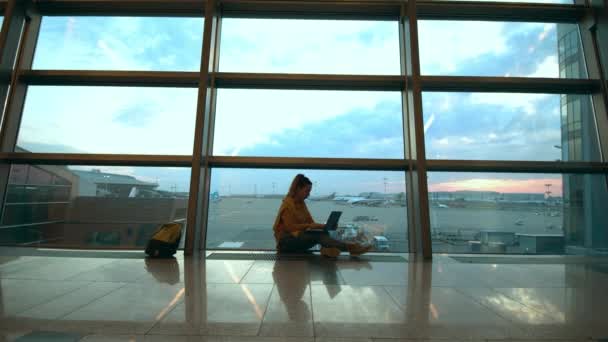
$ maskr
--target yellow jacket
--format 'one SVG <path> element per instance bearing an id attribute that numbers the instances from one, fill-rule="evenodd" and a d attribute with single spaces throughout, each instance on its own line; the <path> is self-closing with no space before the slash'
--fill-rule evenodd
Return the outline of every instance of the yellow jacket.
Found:
<path id="1" fill-rule="evenodd" d="M 287 234 L 290 234 L 294 236 L 298 236 L 299 232 L 309 229 L 314 223 L 314 221 L 305 203 L 296 203 L 292 198 L 288 196 L 284 198 L 277 214 L 273 228 L 275 239 L 278 242 L 281 238 Z"/>

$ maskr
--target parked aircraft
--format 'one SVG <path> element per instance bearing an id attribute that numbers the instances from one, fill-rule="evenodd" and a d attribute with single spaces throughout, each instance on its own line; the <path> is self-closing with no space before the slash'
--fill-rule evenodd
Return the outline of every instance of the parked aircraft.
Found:
<path id="1" fill-rule="evenodd" d="M 336 193 L 334 191 L 333 193 L 327 196 L 323 196 L 309 197 L 308 200 L 315 201 L 333 200 L 335 199 L 335 197 Z"/>

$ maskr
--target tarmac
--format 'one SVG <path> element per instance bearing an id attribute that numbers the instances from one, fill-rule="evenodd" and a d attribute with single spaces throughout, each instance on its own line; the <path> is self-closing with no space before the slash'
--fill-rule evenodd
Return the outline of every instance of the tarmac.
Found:
<path id="1" fill-rule="evenodd" d="M 481 231 L 501 231 L 519 233 L 544 234 L 563 234 L 562 226 L 563 222 L 561 207 L 552 209 L 533 204 L 505 205 L 479 205 L 479 203 L 471 203 L 466 206 L 441 208 L 436 206 L 431 206 L 431 221 L 434 252 L 471 252 L 467 241 L 476 239 L 476 234 Z M 243 249 L 273 250 L 275 245 L 272 229 L 281 198 L 230 197 L 222 197 L 220 201 L 210 203 L 207 237 L 207 249 Z M 407 207 L 396 204 L 389 204 L 382 206 L 351 205 L 330 200 L 307 201 L 308 207 L 316 222 L 325 222 L 331 211 L 342 211 L 339 226 L 346 226 L 350 223 L 362 228 L 370 235 L 383 235 L 389 240 L 390 252 L 408 252 L 407 229 Z M 518 253 L 516 248 L 508 252 Z"/>

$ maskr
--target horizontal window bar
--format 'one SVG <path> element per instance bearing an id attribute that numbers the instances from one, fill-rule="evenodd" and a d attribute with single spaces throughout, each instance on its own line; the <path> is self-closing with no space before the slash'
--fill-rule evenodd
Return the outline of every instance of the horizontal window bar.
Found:
<path id="1" fill-rule="evenodd" d="M 222 16 L 237 18 L 241 17 L 254 18 L 292 18 L 337 19 L 396 20 L 400 17 L 401 1 L 375 1 L 371 2 L 357 1 L 342 2 L 332 1 L 282 1 L 222 0 Z"/>
<path id="2" fill-rule="evenodd" d="M 216 73 L 212 75 L 218 88 L 308 89 L 331 90 L 402 90 L 405 80 L 402 76 L 350 75 L 283 74 L 247 73 Z M 554 93 L 585 94 L 597 92 L 602 87 L 599 80 L 508 77 L 421 76 L 422 91 L 494 92 Z M 57 70 L 28 70 L 21 73 L 21 80 L 30 85 L 72 85 L 131 86 L 198 87 L 199 73 L 193 72 L 103 71 Z"/>
<path id="3" fill-rule="evenodd" d="M 72 185 L 56 184 L 51 184 L 25 183 L 12 183 L 9 185 L 16 187 L 37 187 L 56 188 L 62 188 L 60 187 L 66 188 L 70 188 L 71 186 Z"/>
<path id="4" fill-rule="evenodd" d="M 521 21 L 544 22 L 556 23 L 561 22 L 577 23 L 585 14 L 586 8 L 582 5 L 573 5 L 525 3 L 488 3 L 457 1 L 418 1 L 416 6 L 418 19 L 439 19 L 462 20 L 474 20 Z"/>
<path id="5" fill-rule="evenodd" d="M 20 79 L 29 85 L 57 85 L 110 86 L 147 86 L 152 87 L 156 86 L 171 87 L 198 87 L 200 74 L 196 72 L 160 72 L 138 71 L 92 71 L 70 70 L 23 70 L 20 75 Z"/>
<path id="6" fill-rule="evenodd" d="M 518 172 L 541 173 L 608 173 L 608 163 L 588 162 L 554 162 L 548 161 L 544 162 L 540 161 L 489 161 L 467 160 L 426 160 L 427 171 L 451 171 L 474 172 Z"/>
<path id="7" fill-rule="evenodd" d="M 318 18 L 371 19 L 386 20 L 399 18 L 401 5 L 406 3 L 400 0 L 375 2 L 376 1 L 350 1 L 346 2 L 330 1 L 287 1 L 223 0 L 221 3 L 223 15 L 227 17 L 288 18 Z M 478 19 L 491 20 L 537 21 L 550 22 L 578 22 L 584 14 L 586 7 L 579 5 L 538 4 L 515 3 L 486 3 L 461 1 L 451 2 L 420 1 L 417 5 L 419 17 L 425 19 L 453 19 L 474 20 Z M 183 16 L 204 16 L 205 0 L 122 0 L 40 0 L 35 3 L 43 15 L 92 15 Z M 0 11 L 6 6 L 6 2 L 0 2 Z"/>
<path id="8" fill-rule="evenodd" d="M 203 17 L 206 0 L 97 0 L 40 0 L 35 3 L 42 15 L 78 15 L 82 16 L 87 15 L 118 15 L 141 16 L 194 16 Z"/>
<path id="9" fill-rule="evenodd" d="M 273 157 L 209 157 L 209 165 L 213 167 L 236 168 L 272 168 L 295 169 L 320 169 L 353 170 L 405 170 L 409 167 L 407 160 L 368 159 L 340 158 L 295 158 Z"/>
<path id="10" fill-rule="evenodd" d="M 57 220 L 55 221 L 48 221 L 42 222 L 30 223 L 14 225 L 10 225 L 0 226 L 0 229 L 21 228 L 24 227 L 28 227 L 51 224 L 62 223 L 65 221 L 63 220 Z"/>
<path id="11" fill-rule="evenodd" d="M 601 81 L 597 80 L 567 79 L 541 78 L 513 77 L 477 77 L 445 76 L 421 76 L 421 86 L 423 91 L 483 92 L 503 92 L 534 93 L 575 94 L 587 94 L 596 92 L 601 89 Z"/>
<path id="12" fill-rule="evenodd" d="M 378 76 L 374 75 L 366 76 L 344 75 L 290 74 L 243 73 L 216 73 L 214 76 L 216 88 L 253 88 L 276 89 L 307 89 L 330 90 L 402 90 L 405 79 L 401 76 Z"/>
<path id="13" fill-rule="evenodd" d="M 16 206 L 35 205 L 40 205 L 59 204 L 68 204 L 71 202 L 67 201 L 54 201 L 52 202 L 7 202 L 6 201 L 5 206 Z"/>
<path id="14" fill-rule="evenodd" d="M 110 165 L 133 166 L 184 166 L 189 167 L 192 163 L 192 158 L 188 156 L 154 155 L 135 155 L 113 154 L 66 154 L 44 153 L 0 153 L 0 163 L 9 164 L 26 164 L 49 165 Z"/>
<path id="15" fill-rule="evenodd" d="M 223 157 L 209 157 L 209 165 L 213 167 L 238 168 L 274 168 L 297 169 L 301 168 L 316 169 L 361 170 L 408 170 L 408 160 L 341 158 L 300 158 L 278 157 Z M 132 155 L 82 154 L 21 153 L 0 153 L 0 163 L 9 164 L 69 165 L 113 165 L 136 166 L 191 166 L 192 158 L 188 156 Z M 463 160 L 426 160 L 427 171 L 457 171 L 480 172 L 521 172 L 544 173 L 608 173 L 608 163 L 591 162 L 495 161 Z"/>

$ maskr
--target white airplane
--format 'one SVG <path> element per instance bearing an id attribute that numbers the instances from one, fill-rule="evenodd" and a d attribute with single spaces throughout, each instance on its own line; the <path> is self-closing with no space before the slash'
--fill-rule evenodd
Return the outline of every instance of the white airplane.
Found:
<path id="1" fill-rule="evenodd" d="M 438 204 L 438 207 L 441 208 L 449 208 L 449 206 L 445 204 Z"/>
<path id="2" fill-rule="evenodd" d="M 363 203 L 367 201 L 377 201 L 380 199 L 372 199 L 368 197 L 358 196 L 338 196 L 333 198 L 334 201 L 340 202 L 344 202 L 350 204 L 359 204 Z"/>
<path id="3" fill-rule="evenodd" d="M 334 198 L 333 196 L 333 200 L 337 202 L 342 202 L 350 204 L 353 204 L 360 201 L 367 199 L 366 197 L 354 196 L 335 196 Z"/>
<path id="4" fill-rule="evenodd" d="M 335 192 L 327 196 L 320 196 L 312 197 L 312 196 L 308 198 L 310 201 L 320 201 L 331 200 L 335 200 L 335 194 L 336 194 Z"/>
<path id="5" fill-rule="evenodd" d="M 377 206 L 391 203 L 391 200 L 386 199 L 382 198 L 374 198 L 358 196 L 338 196 L 333 198 L 334 201 L 351 205 L 356 205 Z"/>

